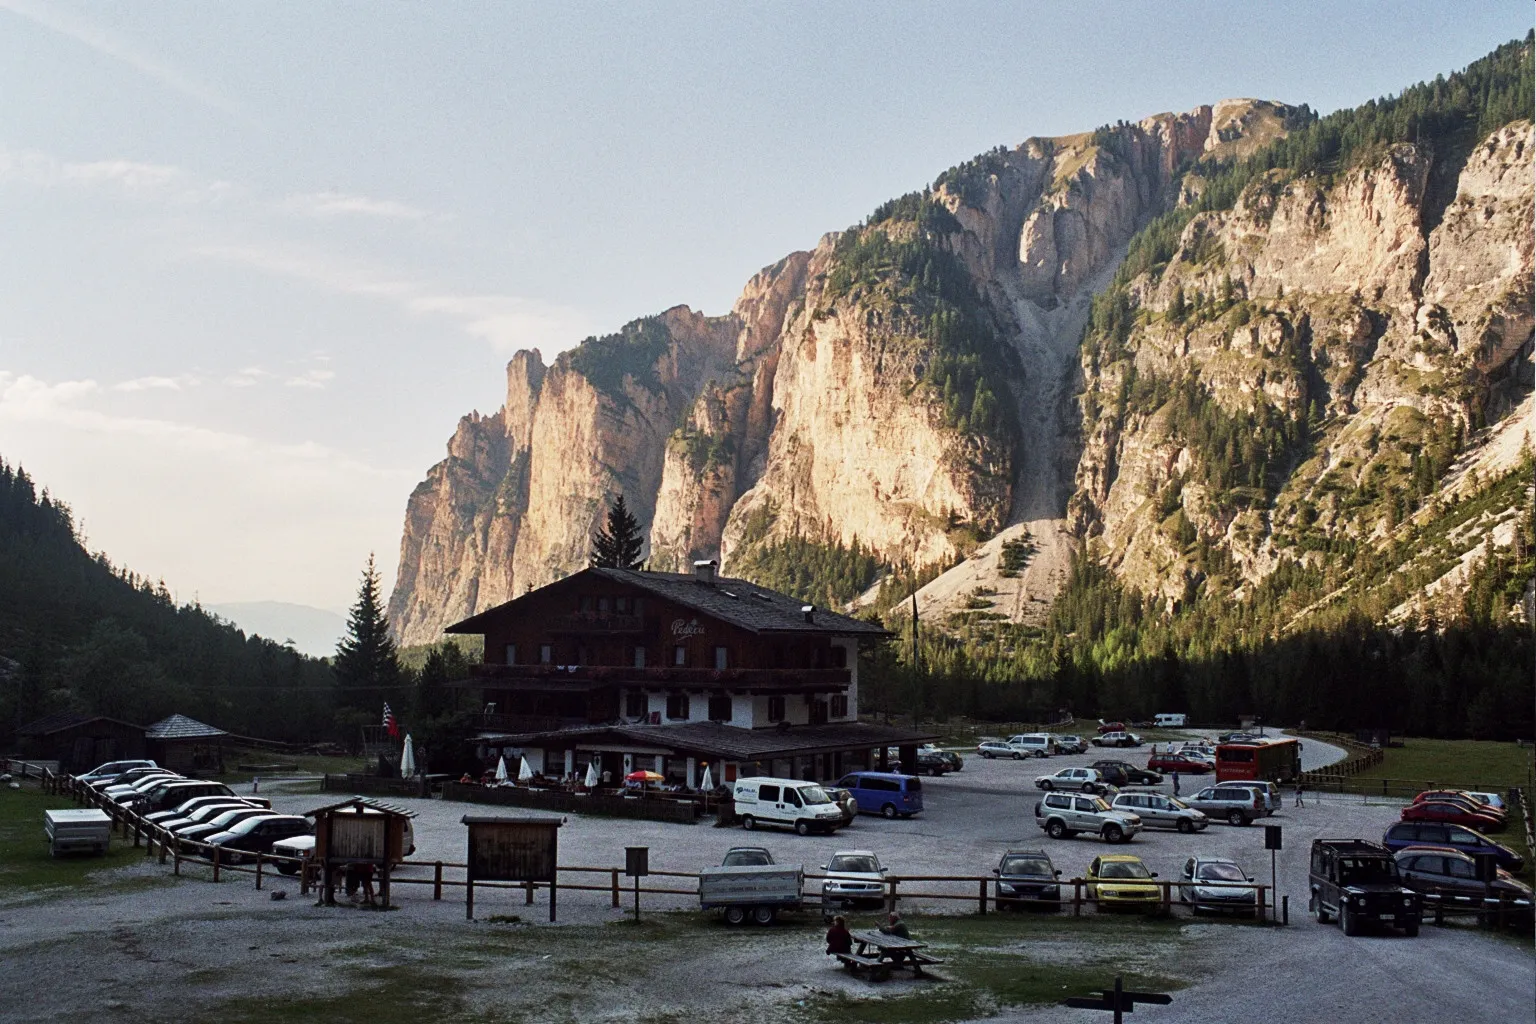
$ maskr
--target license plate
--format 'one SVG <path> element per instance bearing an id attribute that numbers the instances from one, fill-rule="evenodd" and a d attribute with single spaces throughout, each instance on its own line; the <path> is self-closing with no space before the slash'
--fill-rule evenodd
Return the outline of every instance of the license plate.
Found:
<path id="1" fill-rule="evenodd" d="M 1379 916 L 1379 920 L 1384 921 L 1391 921 L 1395 920 L 1395 915 L 1391 914 L 1383 914 Z"/>

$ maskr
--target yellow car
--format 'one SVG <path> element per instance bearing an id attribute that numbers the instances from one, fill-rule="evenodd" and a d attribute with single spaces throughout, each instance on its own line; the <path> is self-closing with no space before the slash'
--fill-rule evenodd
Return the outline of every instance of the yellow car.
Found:
<path id="1" fill-rule="evenodd" d="M 1113 854 L 1098 857 L 1093 860 L 1085 877 L 1087 895 L 1097 900 L 1100 909 L 1111 909 L 1161 906 L 1163 895 L 1162 887 L 1153 880 L 1159 876 L 1149 870 L 1140 858 L 1130 854 Z"/>

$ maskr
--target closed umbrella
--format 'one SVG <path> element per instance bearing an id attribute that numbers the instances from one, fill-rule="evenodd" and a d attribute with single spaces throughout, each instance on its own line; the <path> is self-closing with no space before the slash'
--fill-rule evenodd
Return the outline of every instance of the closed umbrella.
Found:
<path id="1" fill-rule="evenodd" d="M 521 758 L 518 774 L 518 779 L 525 782 L 532 779 L 533 773 L 526 757 Z"/>
<path id="2" fill-rule="evenodd" d="M 400 765 L 400 774 L 402 778 L 410 778 L 414 776 L 417 770 L 415 758 L 413 741 L 411 735 L 407 734 L 404 741 L 403 750 Z"/>
<path id="3" fill-rule="evenodd" d="M 590 762 L 589 763 L 585 779 L 585 786 L 590 789 L 595 788 L 599 785 L 600 779 L 596 761 Z"/>
<path id="4" fill-rule="evenodd" d="M 499 783 L 504 783 L 508 781 L 508 772 L 504 755 L 499 757 L 494 779 Z"/>
<path id="5" fill-rule="evenodd" d="M 707 791 L 712 790 L 714 787 L 710 766 L 706 765 L 699 783 L 700 790 Z"/>

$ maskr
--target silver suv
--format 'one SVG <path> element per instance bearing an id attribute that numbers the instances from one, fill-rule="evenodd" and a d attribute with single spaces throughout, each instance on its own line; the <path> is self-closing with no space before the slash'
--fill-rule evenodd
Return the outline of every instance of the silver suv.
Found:
<path id="1" fill-rule="evenodd" d="M 1136 814 L 1141 818 L 1144 827 L 1173 829 L 1186 834 L 1206 829 L 1210 822 L 1206 814 L 1189 806 L 1180 799 L 1155 792 L 1120 792 L 1112 801 L 1112 808 Z"/>
<path id="2" fill-rule="evenodd" d="M 1105 791 L 1110 789 L 1101 772 L 1092 768 L 1065 768 L 1051 775 L 1037 777 L 1033 782 L 1038 788 L 1046 791 L 1059 790 L 1072 790 L 1090 793 Z"/>
<path id="3" fill-rule="evenodd" d="M 1234 826 L 1249 825 L 1256 818 L 1265 814 L 1263 795 L 1259 791 L 1232 784 L 1220 784 L 1202 790 L 1186 800 L 1188 805 L 1203 812 L 1211 818 L 1223 820 Z"/>
<path id="4" fill-rule="evenodd" d="M 1036 822 L 1054 839 L 1067 839 L 1080 832 L 1090 832 L 1100 836 L 1106 843 L 1127 842 L 1142 828 L 1142 821 L 1138 814 L 1114 809 L 1101 797 L 1093 795 L 1048 792 L 1035 807 Z"/>

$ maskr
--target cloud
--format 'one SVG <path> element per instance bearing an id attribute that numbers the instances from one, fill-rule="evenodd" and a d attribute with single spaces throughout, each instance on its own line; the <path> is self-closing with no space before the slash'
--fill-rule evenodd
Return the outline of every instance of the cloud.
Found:
<path id="1" fill-rule="evenodd" d="M 181 167 L 119 158 L 82 162 L 65 161 L 51 155 L 33 150 L 0 150 L 0 182 L 17 182 L 41 188 L 69 187 L 111 192 L 131 199 L 186 204 L 212 204 L 240 194 L 244 191 L 228 181 L 203 178 Z"/>
<path id="2" fill-rule="evenodd" d="M 245 388 L 255 386 L 265 379 L 271 378 L 277 375 L 259 366 L 251 366 L 242 369 L 224 378 L 223 383 L 227 386 L 238 388 Z"/>
<path id="3" fill-rule="evenodd" d="M 417 315 L 441 315 L 455 321 L 463 332 L 489 342 L 498 353 L 509 354 L 516 349 L 541 347 L 544 351 L 563 350 L 592 332 L 591 318 L 579 310 L 523 297 L 492 294 L 465 294 L 448 292 L 428 283 L 376 272 L 340 262 L 321 254 L 288 247 L 245 245 L 207 245 L 195 247 L 194 254 L 247 266 L 269 274 L 295 279 L 324 290 L 383 299 Z"/>
<path id="4" fill-rule="evenodd" d="M 148 55 L 129 42 L 93 23 L 55 5 L 36 4 L 25 0 L 0 0 L 0 7 L 39 26 L 78 42 L 96 52 L 122 62 L 142 74 L 187 97 L 228 114 L 242 115 L 235 106 L 215 91 L 195 78 Z"/>
<path id="5" fill-rule="evenodd" d="M 201 380 L 195 376 L 184 374 L 175 377 L 149 376 L 131 379 L 113 385 L 112 390 L 120 392 L 134 392 L 150 390 L 163 390 L 180 391 L 186 388 L 195 387 L 201 384 Z"/>
<path id="6" fill-rule="evenodd" d="M 324 368 L 312 368 L 299 375 L 288 378 L 285 382 L 285 386 L 312 389 L 323 389 L 329 381 L 335 377 L 334 372 Z"/>
<path id="7" fill-rule="evenodd" d="M 362 195 L 332 191 L 291 195 L 277 204 L 280 208 L 312 217 L 323 218 L 338 216 L 361 216 L 392 220 L 423 221 L 434 216 L 427 211 L 395 200 L 378 199 Z"/>

